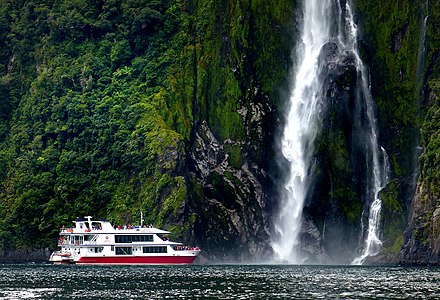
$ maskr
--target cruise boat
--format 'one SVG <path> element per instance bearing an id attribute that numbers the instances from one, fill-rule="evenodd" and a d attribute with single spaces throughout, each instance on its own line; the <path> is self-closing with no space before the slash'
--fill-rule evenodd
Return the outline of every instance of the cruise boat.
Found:
<path id="1" fill-rule="evenodd" d="M 181 243 L 169 241 L 167 236 L 171 232 L 148 226 L 114 226 L 108 221 L 104 220 L 98 221 L 92 220 L 92 217 L 88 216 L 83 220 L 76 220 L 72 228 L 62 228 L 58 242 L 59 249 L 51 254 L 49 261 L 55 263 L 90 264 L 117 264 L 126 265 L 149 264 L 192 264 L 200 252 L 199 247 L 191 247 L 185 246 Z"/>

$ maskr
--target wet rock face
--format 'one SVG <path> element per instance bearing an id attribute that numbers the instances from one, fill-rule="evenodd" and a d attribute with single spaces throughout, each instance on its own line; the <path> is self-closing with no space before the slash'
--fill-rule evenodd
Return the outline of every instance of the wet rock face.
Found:
<path id="1" fill-rule="evenodd" d="M 364 187 L 366 153 L 362 138 L 365 134 L 363 130 L 362 122 L 366 117 L 362 108 L 364 99 L 358 97 L 358 90 L 360 83 L 355 54 L 348 51 L 341 51 L 336 43 L 330 42 L 322 47 L 319 59 L 321 90 L 321 129 L 315 141 L 315 160 L 310 172 L 310 177 L 314 179 L 306 199 L 304 214 L 303 232 L 301 233 L 302 249 L 311 262 L 341 263 L 350 264 L 356 255 L 361 231 L 360 216 L 362 212 Z"/>
<path id="2" fill-rule="evenodd" d="M 411 218 L 405 234 L 405 243 L 400 254 L 400 259 L 403 263 L 418 264 L 433 264 L 438 265 L 440 260 L 440 208 L 434 196 L 430 194 L 428 189 L 423 184 L 419 183 L 417 187 L 415 198 L 412 204 L 411 211 Z"/>
<path id="3" fill-rule="evenodd" d="M 43 249 L 29 250 L 22 250 L 6 251 L 0 248 L 0 263 L 47 263 L 51 252 L 47 247 Z"/>
<path id="4" fill-rule="evenodd" d="M 409 27 L 406 23 L 403 27 L 393 32 L 391 39 L 392 42 L 391 49 L 392 52 L 395 53 L 399 52 L 402 46 L 403 42 L 403 41 L 407 35 Z"/>
<path id="5" fill-rule="evenodd" d="M 327 70 L 326 74 L 329 70 L 336 70 L 338 65 L 338 62 L 340 57 L 340 53 L 339 48 L 337 44 L 333 42 L 327 42 L 321 49 L 321 51 L 319 57 L 321 71 L 322 70 L 328 69 Z M 323 74 L 323 75 L 325 79 L 325 74 Z"/>
<path id="6" fill-rule="evenodd" d="M 197 192 L 192 194 L 193 209 L 197 215 L 195 227 L 195 234 L 198 238 L 201 246 L 206 249 L 211 261 L 250 261 L 262 258 L 268 250 L 269 244 L 268 230 L 266 226 L 268 217 L 267 206 L 268 199 L 263 189 L 267 181 L 266 172 L 257 161 L 252 161 L 252 157 L 248 152 L 259 151 L 265 131 L 262 122 L 267 111 L 262 103 L 250 105 L 246 108 L 242 108 L 239 112 L 247 126 L 248 137 L 245 141 L 219 140 L 210 129 L 207 122 L 203 121 L 194 136 L 193 149 L 190 154 L 190 160 L 192 165 L 191 182 Z M 249 137 L 256 137 L 252 141 Z"/>
<path id="7" fill-rule="evenodd" d="M 320 68 L 320 81 L 323 82 L 323 95 L 328 91 L 332 89 L 341 90 L 348 90 L 356 85 L 357 74 L 356 65 L 356 58 L 354 53 L 350 51 L 342 51 L 335 42 L 327 42 L 322 48 L 319 56 Z M 330 87 L 336 83 L 336 87 Z"/>

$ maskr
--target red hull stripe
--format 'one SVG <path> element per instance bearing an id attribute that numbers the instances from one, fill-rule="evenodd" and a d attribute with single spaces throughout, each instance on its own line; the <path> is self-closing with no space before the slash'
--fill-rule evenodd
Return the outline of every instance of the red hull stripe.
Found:
<path id="1" fill-rule="evenodd" d="M 105 257 L 82 257 L 75 263 L 82 264 L 191 264 L 195 260 L 196 256 L 167 256 L 135 257 L 125 256 L 111 257 L 107 256 Z"/>

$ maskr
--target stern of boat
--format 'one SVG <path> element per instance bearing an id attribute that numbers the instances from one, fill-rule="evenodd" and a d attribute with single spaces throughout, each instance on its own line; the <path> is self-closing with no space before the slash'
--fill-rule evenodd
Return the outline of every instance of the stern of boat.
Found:
<path id="1" fill-rule="evenodd" d="M 72 263 L 74 262 L 74 258 L 72 254 L 70 252 L 54 251 L 51 255 L 49 259 L 49 262 L 51 262 L 55 264 L 67 264 Z"/>

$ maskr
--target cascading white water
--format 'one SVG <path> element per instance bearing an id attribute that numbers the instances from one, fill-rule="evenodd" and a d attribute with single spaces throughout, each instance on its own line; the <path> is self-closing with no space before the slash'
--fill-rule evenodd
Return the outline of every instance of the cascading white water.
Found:
<path id="1" fill-rule="evenodd" d="M 302 41 L 296 52 L 298 64 L 294 75 L 290 98 L 290 108 L 281 143 L 282 147 L 282 153 L 289 163 L 289 177 L 285 186 L 279 214 L 275 224 L 275 237 L 271 243 L 277 260 L 297 264 L 302 263 L 306 258 L 301 255 L 299 236 L 301 231 L 302 213 L 306 196 L 309 188 L 307 179 L 311 165 L 314 140 L 319 129 L 322 97 L 322 83 L 319 79 L 319 58 L 322 47 L 329 42 L 336 43 L 341 53 L 351 52 L 355 58 L 356 67 L 361 78 L 360 96 L 364 99 L 368 123 L 366 147 L 365 151 L 369 152 L 367 165 L 371 166 L 371 177 L 367 181 L 369 186 L 367 192 L 373 199 L 368 201 L 372 203 L 369 212 L 368 233 L 362 255 L 352 263 L 362 263 L 366 257 L 377 253 L 381 248 L 382 244 L 379 238 L 379 233 L 381 202 L 378 196 L 379 192 L 387 182 L 387 158 L 384 150 L 380 152 L 377 139 L 377 129 L 374 111 L 374 105 L 369 88 L 366 70 L 357 52 L 357 30 L 349 2 L 342 8 L 340 0 L 303 0 L 303 21 L 301 33 Z M 333 19 L 335 10 L 338 18 L 337 22 Z"/>
<path id="2" fill-rule="evenodd" d="M 307 190 L 306 178 L 311 159 L 310 155 L 311 151 L 306 151 L 306 143 L 312 144 L 318 127 L 317 118 L 319 111 L 319 102 L 318 59 L 321 48 L 330 39 L 330 17 L 327 12 L 331 5 L 332 0 L 305 0 L 304 5 L 304 18 L 302 32 L 302 44 L 297 50 L 297 59 L 299 63 L 290 95 L 290 109 L 287 120 L 282 141 L 282 153 L 289 162 L 289 178 L 285 188 L 283 201 L 275 229 L 278 237 L 272 244 L 273 249 L 279 260 L 291 263 L 301 263 L 302 259 L 299 252 L 299 236 L 302 219 L 302 211 Z"/>
<path id="3" fill-rule="evenodd" d="M 379 237 L 380 229 L 380 215 L 382 207 L 382 202 L 379 197 L 379 191 L 389 182 L 389 164 L 387 155 L 384 149 L 381 146 L 381 152 L 382 162 L 379 162 L 379 156 L 377 152 L 378 148 L 373 148 L 378 146 L 376 137 L 375 136 L 370 141 L 373 152 L 373 188 L 374 198 L 369 210 L 368 229 L 362 254 L 354 259 L 352 263 L 354 265 L 361 265 L 367 257 L 378 254 L 382 249 L 382 242 Z M 371 131 L 373 134 L 374 127 L 372 127 Z"/>
<path id="4" fill-rule="evenodd" d="M 388 158 L 386 152 L 378 143 L 376 118 L 374 112 L 374 103 L 371 94 L 369 84 L 365 67 L 358 54 L 356 45 L 357 37 L 357 30 L 353 19 L 353 15 L 348 0 L 346 3 L 346 20 L 351 29 L 351 34 L 353 42 L 351 51 L 356 54 L 358 71 L 360 72 L 362 82 L 361 86 L 363 98 L 365 99 L 369 133 L 368 147 L 367 151 L 371 151 L 372 174 L 368 181 L 372 183 L 367 192 L 373 196 L 373 201 L 370 206 L 369 210 L 368 227 L 367 235 L 362 253 L 359 257 L 355 258 L 352 264 L 362 264 L 366 257 L 378 254 L 382 249 L 382 243 L 379 237 L 380 229 L 380 215 L 382 206 L 382 202 L 379 197 L 379 193 L 389 181 L 389 167 Z"/>

